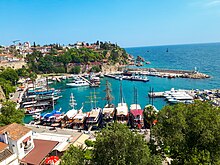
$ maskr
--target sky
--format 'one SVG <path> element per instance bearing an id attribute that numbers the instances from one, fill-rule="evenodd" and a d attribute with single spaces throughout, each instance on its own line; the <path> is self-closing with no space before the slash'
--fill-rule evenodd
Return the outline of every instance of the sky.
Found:
<path id="1" fill-rule="evenodd" d="M 61 44 L 75 43 L 77 41 L 93 42 L 100 41 L 110 41 L 118 44 L 123 47 L 136 47 L 141 46 L 164 45 L 199 43 L 220 42 L 220 0 L 0 0 L 0 45 L 11 45 L 13 40 L 21 40 L 21 42 L 29 41 L 33 44 L 34 40 L 38 44 L 60 43 Z"/>

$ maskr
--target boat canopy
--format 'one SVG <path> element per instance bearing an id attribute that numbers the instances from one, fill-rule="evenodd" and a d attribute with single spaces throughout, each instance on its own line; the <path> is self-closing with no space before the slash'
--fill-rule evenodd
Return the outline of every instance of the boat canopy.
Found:
<path id="1" fill-rule="evenodd" d="M 131 104 L 130 106 L 130 110 L 141 110 L 141 106 L 138 104 Z"/>
<path id="2" fill-rule="evenodd" d="M 60 110 L 53 110 L 52 112 L 40 115 L 44 118 L 48 118 L 55 115 L 60 114 L 61 114 Z"/>
<path id="3" fill-rule="evenodd" d="M 72 118 L 73 117 L 77 114 L 77 110 L 73 109 L 71 110 L 69 110 L 66 114 L 68 118 Z"/>
<path id="4" fill-rule="evenodd" d="M 139 109 L 134 109 L 136 110 L 130 110 L 130 113 L 134 115 L 132 116 L 136 116 L 134 117 L 138 116 L 142 116 L 143 114 L 143 110 Z"/>

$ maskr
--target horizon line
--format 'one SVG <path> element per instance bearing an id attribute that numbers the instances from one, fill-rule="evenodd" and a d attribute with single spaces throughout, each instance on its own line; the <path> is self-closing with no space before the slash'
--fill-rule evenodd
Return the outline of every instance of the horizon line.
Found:
<path id="1" fill-rule="evenodd" d="M 220 45 L 220 41 L 215 41 L 217 42 L 202 42 L 188 43 L 184 43 L 170 44 L 164 44 L 152 45 L 148 45 L 134 46 L 122 47 L 125 48 L 135 48 L 148 47 L 152 47 L 167 46 L 176 46 L 180 45 L 178 46 L 183 45 L 192 45 L 207 44 L 218 44 L 219 43 Z"/>

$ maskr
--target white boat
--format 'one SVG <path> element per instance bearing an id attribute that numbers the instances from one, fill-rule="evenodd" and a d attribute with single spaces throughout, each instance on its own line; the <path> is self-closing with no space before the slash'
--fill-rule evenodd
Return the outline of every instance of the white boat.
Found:
<path id="1" fill-rule="evenodd" d="M 89 124 L 98 124 L 101 116 L 102 114 L 102 109 L 98 107 L 97 108 L 93 108 L 89 113 L 88 111 L 86 123 Z"/>
<path id="2" fill-rule="evenodd" d="M 118 114 L 116 114 L 118 119 L 123 121 L 127 119 L 128 111 L 128 107 L 126 103 L 124 102 L 122 92 L 122 83 L 120 83 L 120 104 L 119 102 L 117 108 L 116 106 L 117 113 Z"/>
<path id="3" fill-rule="evenodd" d="M 74 100 L 73 92 L 72 94 L 71 92 L 70 100 L 70 104 L 69 104 L 72 108 L 72 109 L 66 112 L 66 116 L 70 119 L 74 117 L 77 113 L 78 112 L 75 108 L 75 105 L 77 105 L 76 100 Z"/>
<path id="4" fill-rule="evenodd" d="M 43 111 L 45 110 L 42 108 L 38 108 L 34 109 L 36 108 L 32 108 L 30 109 L 25 111 L 26 116 L 27 115 L 31 115 L 42 112 Z"/>
<path id="5" fill-rule="evenodd" d="M 170 98 L 172 99 L 168 99 L 168 103 L 169 102 L 172 104 L 180 103 L 178 102 L 180 101 L 174 98 Z"/>
<path id="6" fill-rule="evenodd" d="M 77 80 L 71 83 L 68 83 L 66 84 L 67 86 L 76 87 L 89 86 L 89 83 L 83 80 Z"/>
<path id="7" fill-rule="evenodd" d="M 131 76 L 131 80 L 134 81 L 141 81 L 146 82 L 150 80 L 145 76 L 144 77 L 142 76 Z"/>
<path id="8" fill-rule="evenodd" d="M 32 115 L 33 119 L 38 120 L 40 120 L 41 116 L 41 113 L 34 113 L 36 114 Z"/>

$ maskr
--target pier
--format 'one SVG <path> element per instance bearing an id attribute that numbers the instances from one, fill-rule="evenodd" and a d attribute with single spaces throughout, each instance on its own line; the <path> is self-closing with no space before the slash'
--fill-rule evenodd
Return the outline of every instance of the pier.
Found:
<path id="1" fill-rule="evenodd" d="M 182 99 L 184 100 L 193 100 L 210 101 L 213 105 L 218 106 L 220 106 L 220 92 L 219 94 L 220 89 L 202 90 L 197 90 L 199 89 L 193 90 L 183 90 L 179 89 L 177 90 L 171 89 L 170 91 L 158 92 L 149 92 L 148 95 L 151 98 L 164 98 L 168 100 L 168 102 L 171 98 L 173 102 L 173 98 L 178 99 L 176 100 L 180 99 L 179 103 L 180 101 L 181 103 Z M 185 99 L 186 98 L 188 99 Z"/>
<path id="2" fill-rule="evenodd" d="M 199 71 L 182 70 L 175 70 L 165 69 L 147 68 L 128 68 L 127 71 L 137 74 L 151 76 L 155 76 L 165 78 L 184 78 L 199 79 L 210 78 L 210 76 L 206 74 L 198 72 Z"/>

